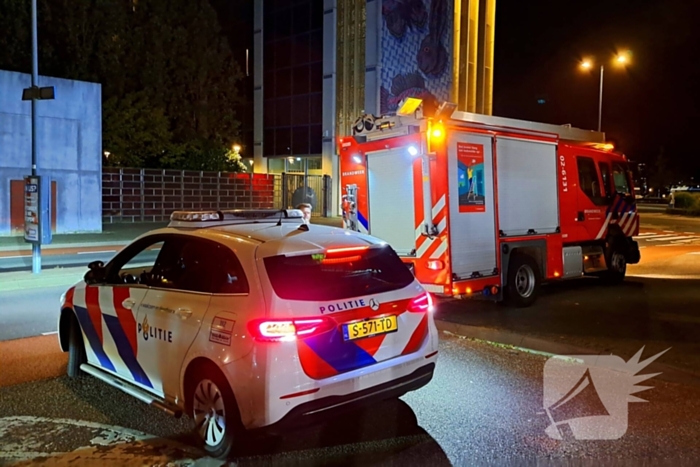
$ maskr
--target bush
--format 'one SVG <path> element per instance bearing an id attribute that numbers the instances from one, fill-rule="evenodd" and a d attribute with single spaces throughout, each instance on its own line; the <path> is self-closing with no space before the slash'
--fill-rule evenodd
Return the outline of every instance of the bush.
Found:
<path id="1" fill-rule="evenodd" d="M 680 192 L 675 192 L 674 197 L 674 208 L 694 210 L 695 209 L 700 210 L 700 194 Z"/>

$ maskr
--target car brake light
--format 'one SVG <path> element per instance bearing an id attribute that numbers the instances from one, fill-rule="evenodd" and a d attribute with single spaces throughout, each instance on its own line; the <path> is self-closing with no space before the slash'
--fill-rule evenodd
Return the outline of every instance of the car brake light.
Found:
<path id="1" fill-rule="evenodd" d="M 354 253 L 356 254 L 363 251 L 367 250 L 370 246 L 361 246 L 357 247 L 349 247 L 335 248 L 326 250 L 326 254 L 328 255 L 348 253 Z"/>
<path id="2" fill-rule="evenodd" d="M 434 304 L 432 296 L 427 292 L 413 299 L 412 299 L 408 306 L 408 312 L 417 312 L 434 311 Z"/>
<path id="3" fill-rule="evenodd" d="M 299 338 L 306 338 L 326 332 L 334 328 L 336 323 L 327 317 L 321 317 L 317 318 L 279 319 L 259 319 L 248 322 L 248 329 L 250 333 L 256 341 L 267 342 L 272 342 L 293 341 Z"/>

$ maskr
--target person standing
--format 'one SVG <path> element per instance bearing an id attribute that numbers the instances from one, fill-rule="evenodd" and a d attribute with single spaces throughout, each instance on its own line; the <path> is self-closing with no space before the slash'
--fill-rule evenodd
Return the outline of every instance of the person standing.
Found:
<path id="1" fill-rule="evenodd" d="M 308 203 L 301 203 L 295 208 L 301 210 L 303 215 L 302 219 L 304 224 L 310 224 L 312 206 Z"/>

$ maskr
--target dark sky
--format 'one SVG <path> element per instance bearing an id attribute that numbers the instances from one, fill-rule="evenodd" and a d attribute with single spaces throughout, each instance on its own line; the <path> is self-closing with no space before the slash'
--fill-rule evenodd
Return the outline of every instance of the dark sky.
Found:
<path id="1" fill-rule="evenodd" d="M 700 153 L 694 140 L 700 124 L 700 1 L 694 0 L 602 0 L 574 1 L 550 0 L 497 0 L 494 115 L 563 124 L 568 123 L 581 128 L 596 129 L 598 114 L 599 64 L 604 60 L 605 68 L 602 126 L 608 137 L 633 160 L 654 161 L 662 145 L 669 158 L 680 168 L 700 169 Z M 625 71 L 613 65 L 612 59 L 616 51 L 632 51 L 632 63 Z M 598 64 L 592 72 L 583 72 L 578 66 L 583 56 L 595 57 Z M 538 104 L 538 99 L 545 99 L 545 105 Z"/>

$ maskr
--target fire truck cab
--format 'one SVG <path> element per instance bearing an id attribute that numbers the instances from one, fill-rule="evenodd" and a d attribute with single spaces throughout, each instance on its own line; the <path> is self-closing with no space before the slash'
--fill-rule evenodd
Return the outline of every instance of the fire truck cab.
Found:
<path id="1" fill-rule="evenodd" d="M 613 151 L 603 133 L 456 111 L 456 105 L 444 102 L 432 116 L 424 116 L 421 105 L 389 117 L 363 116 L 356 121 L 352 135 L 338 139 L 345 228 L 382 238 L 394 248 L 426 289 L 438 295 L 457 297 L 480 296 L 521 307 L 533 304 L 542 283 L 594 274 L 613 284 L 624 280 L 626 265 L 640 262 L 639 248 L 633 237 L 638 234 L 639 222 L 631 173 L 625 156 Z"/>

